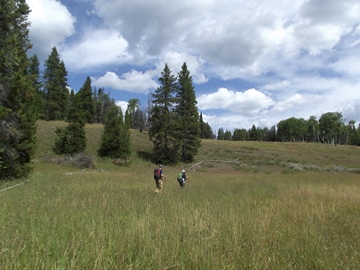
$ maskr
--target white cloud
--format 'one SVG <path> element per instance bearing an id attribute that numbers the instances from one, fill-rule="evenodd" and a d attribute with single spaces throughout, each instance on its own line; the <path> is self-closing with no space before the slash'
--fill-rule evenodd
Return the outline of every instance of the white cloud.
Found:
<path id="1" fill-rule="evenodd" d="M 250 89 L 243 92 L 237 92 L 229 90 L 225 88 L 220 88 L 217 92 L 209 94 L 204 94 L 197 98 L 199 110 L 219 109 L 226 110 L 233 112 L 239 112 L 245 116 L 253 116 L 258 113 L 262 110 L 274 104 L 274 101 L 263 93 L 255 89 Z"/>
<path id="2" fill-rule="evenodd" d="M 75 27 L 76 19 L 60 1 L 52 0 L 26 0 L 31 10 L 28 18 L 31 23 L 29 36 L 32 42 L 33 46 L 29 53 L 32 54 L 36 54 L 40 60 L 46 59 L 51 52 L 51 48 L 60 44 L 65 41 L 65 39 L 69 37 L 75 33 Z"/>
<path id="3" fill-rule="evenodd" d="M 158 87 L 158 84 L 153 81 L 150 74 L 146 72 L 144 73 L 133 70 L 123 74 L 119 77 L 118 75 L 113 72 L 108 72 L 103 76 L 99 78 L 92 78 L 92 85 L 99 87 L 109 87 L 118 90 L 122 90 L 137 93 L 142 93 L 147 94 L 150 90 Z"/>
<path id="4" fill-rule="evenodd" d="M 128 104 L 128 102 L 124 101 L 116 101 L 116 105 L 120 107 L 122 111 L 123 114 L 126 112 Z"/>
<path id="5" fill-rule="evenodd" d="M 87 29 L 80 41 L 70 46 L 65 46 L 61 51 L 61 55 L 69 70 L 88 70 L 101 67 L 105 65 L 120 64 L 129 61 L 130 57 L 127 52 L 127 43 L 115 30 L 99 29 Z"/>

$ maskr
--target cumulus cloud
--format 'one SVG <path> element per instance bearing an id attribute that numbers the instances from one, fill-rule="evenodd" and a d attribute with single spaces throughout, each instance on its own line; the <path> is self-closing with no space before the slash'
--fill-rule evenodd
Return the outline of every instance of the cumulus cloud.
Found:
<path id="1" fill-rule="evenodd" d="M 87 29 L 80 40 L 73 44 L 64 47 L 61 52 L 61 55 L 69 70 L 88 70 L 96 68 L 100 66 L 116 64 L 120 64 L 128 62 L 131 57 L 127 52 L 127 43 L 116 31 L 107 29 Z"/>
<path id="2" fill-rule="evenodd" d="M 209 94 L 204 94 L 197 98 L 198 102 L 198 106 L 200 110 L 218 109 L 227 110 L 233 112 L 239 112 L 245 116 L 253 116 L 262 110 L 274 104 L 274 101 L 263 93 L 255 89 L 250 89 L 243 92 L 238 92 L 226 89 L 227 88 L 220 88 L 217 92 Z"/>
<path id="3" fill-rule="evenodd" d="M 60 1 L 52 0 L 26 0 L 31 10 L 28 18 L 31 23 L 29 37 L 33 45 L 33 49 L 30 50 L 29 54 L 36 54 L 40 60 L 46 59 L 51 52 L 52 47 L 59 45 L 67 38 L 75 33 L 75 27 L 76 19 Z"/>
<path id="4" fill-rule="evenodd" d="M 118 75 L 113 72 L 107 72 L 104 76 L 97 78 L 92 78 L 92 85 L 99 87 L 109 87 L 118 90 L 122 90 L 137 93 L 148 93 L 150 90 L 158 87 L 158 84 L 153 81 L 150 74 L 145 72 L 144 73 L 134 70 L 131 71 L 123 74 L 119 77 Z"/>

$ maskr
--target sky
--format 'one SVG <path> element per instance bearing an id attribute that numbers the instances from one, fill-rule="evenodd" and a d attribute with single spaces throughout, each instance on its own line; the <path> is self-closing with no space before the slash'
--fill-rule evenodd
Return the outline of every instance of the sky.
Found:
<path id="1" fill-rule="evenodd" d="M 158 79 L 167 63 L 175 77 L 185 61 L 192 77 L 198 104 L 198 109 L 215 132 L 220 128 L 232 131 L 237 128 L 270 127 L 281 121 L 292 117 L 308 119 L 311 115 L 319 118 L 325 112 L 341 112 L 345 123 L 351 120 L 360 121 L 360 1 L 353 0 L 181 0 L 26 0 L 31 10 L 28 18 L 31 24 L 29 37 L 34 47 L 28 52 L 29 56 L 36 54 L 42 64 L 48 58 L 52 48 L 56 47 L 67 69 L 69 87 L 77 93 L 89 75 L 93 87 L 102 88 L 125 110 L 129 99 L 138 98 L 142 107 L 147 107 L 149 97 L 159 85 Z"/>

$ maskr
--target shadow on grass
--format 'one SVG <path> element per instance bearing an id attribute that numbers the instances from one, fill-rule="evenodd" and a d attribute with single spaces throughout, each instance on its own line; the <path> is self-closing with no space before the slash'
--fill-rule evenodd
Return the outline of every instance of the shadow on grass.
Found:
<path id="1" fill-rule="evenodd" d="M 153 154 L 152 152 L 140 151 L 141 150 L 137 151 L 137 153 L 138 157 L 139 157 L 144 160 L 146 161 L 153 162 L 154 162 Z"/>

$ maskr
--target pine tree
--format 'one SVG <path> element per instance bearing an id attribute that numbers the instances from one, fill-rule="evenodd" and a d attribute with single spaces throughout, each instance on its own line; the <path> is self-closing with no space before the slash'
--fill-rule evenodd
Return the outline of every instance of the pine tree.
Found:
<path id="1" fill-rule="evenodd" d="M 80 108 L 83 110 L 84 114 L 84 118 L 86 123 L 94 123 L 95 107 L 95 103 L 93 97 L 92 89 L 91 85 L 91 81 L 90 77 L 87 77 L 86 80 L 81 88 L 78 93 L 79 96 L 81 101 Z"/>
<path id="2" fill-rule="evenodd" d="M 150 123 L 149 136 L 153 143 L 154 147 L 154 162 L 167 164 L 176 163 L 179 145 L 175 136 L 174 124 L 176 121 L 174 113 L 174 102 L 176 101 L 174 95 L 176 92 L 176 79 L 174 75 L 173 76 L 167 64 L 166 64 L 159 80 L 161 84 L 152 95 L 152 107 L 150 111 Z"/>
<path id="3" fill-rule="evenodd" d="M 0 89 L 0 179 L 5 179 L 18 178 L 27 176 L 31 169 L 30 162 L 35 150 L 36 144 L 35 134 L 36 130 L 36 115 L 33 102 L 35 92 L 32 83 L 32 77 L 27 74 L 28 60 L 26 53 L 31 46 L 28 36 L 29 30 L 28 31 L 29 23 L 27 20 L 30 10 L 25 1 L 16 1 L 0 0 Z"/>
<path id="4" fill-rule="evenodd" d="M 198 110 L 196 104 L 197 104 L 196 97 L 193 84 L 192 83 L 192 78 L 188 69 L 186 63 L 184 63 L 181 70 L 178 74 L 178 83 L 176 99 L 177 99 L 176 114 L 177 120 L 176 135 L 177 141 L 180 146 L 180 155 L 181 161 L 186 162 L 192 162 L 194 158 L 197 153 L 201 143 L 200 134 L 200 124 Z"/>
<path id="5" fill-rule="evenodd" d="M 123 123 L 122 117 L 122 113 L 118 106 L 114 105 L 109 110 L 105 117 L 103 133 L 102 132 L 100 148 L 98 150 L 98 155 L 101 157 L 120 158 L 122 157 L 121 152 L 121 141 L 122 137 L 121 130 Z"/>
<path id="6" fill-rule="evenodd" d="M 80 96 L 76 94 L 70 107 L 69 116 L 67 120 L 69 123 L 66 128 L 59 128 L 57 127 L 55 132 L 58 137 L 56 138 L 53 150 L 56 154 L 61 155 L 63 154 L 68 155 L 72 155 L 84 152 L 86 148 L 86 142 L 85 123 L 83 111 L 81 110 L 80 105 L 81 103 Z"/>
<path id="7" fill-rule="evenodd" d="M 45 62 L 44 79 L 44 87 L 46 100 L 45 109 L 45 120 L 64 120 L 67 114 L 66 108 L 68 103 L 69 93 L 67 82 L 67 73 L 64 62 L 60 60 L 56 47 L 53 47 L 52 51 L 48 58 Z"/>
<path id="8" fill-rule="evenodd" d="M 43 111 L 45 98 L 42 89 L 42 85 L 40 73 L 40 64 L 37 56 L 36 54 L 29 58 L 29 62 L 27 72 L 29 76 L 31 76 L 32 83 L 32 87 L 34 88 L 35 93 L 34 100 L 34 104 L 37 116 L 41 119 L 44 119 L 44 113 Z"/>

